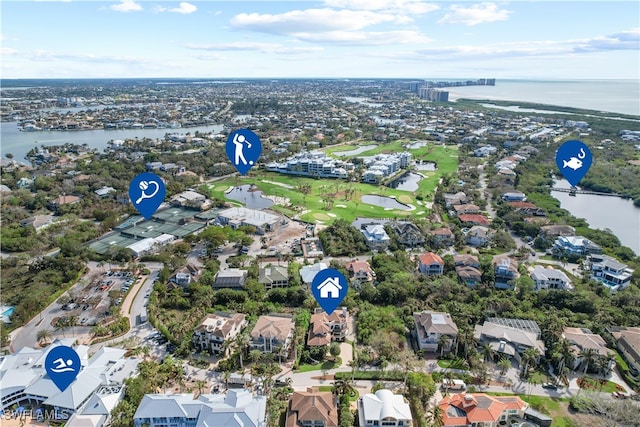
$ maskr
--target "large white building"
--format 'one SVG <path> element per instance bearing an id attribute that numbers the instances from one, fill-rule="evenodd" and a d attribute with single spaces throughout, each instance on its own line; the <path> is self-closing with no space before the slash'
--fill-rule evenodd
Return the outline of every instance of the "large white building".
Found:
<path id="1" fill-rule="evenodd" d="M 286 174 L 326 178 L 347 178 L 348 174 L 347 169 L 353 169 L 353 164 L 328 157 L 325 153 L 317 151 L 299 153 L 289 158 L 283 163 L 274 162 L 269 163 L 265 166 L 266 170 Z"/>
<path id="2" fill-rule="evenodd" d="M 221 224 L 231 226 L 231 228 L 236 229 L 241 226 L 252 226 L 256 227 L 256 231 L 261 234 L 278 229 L 282 225 L 284 220 L 281 216 L 265 212 L 260 210 L 256 210 L 242 207 L 233 207 L 220 212 L 218 218 Z"/>
<path id="3" fill-rule="evenodd" d="M 373 157 L 364 159 L 364 163 L 367 168 L 363 173 L 362 178 L 363 181 L 369 183 L 379 183 L 383 178 L 391 175 L 400 170 L 408 167 L 411 160 L 411 154 L 408 152 L 401 152 L 403 153 L 391 154 L 379 154 Z"/>
<path id="4" fill-rule="evenodd" d="M 266 427 L 266 396 L 254 396 L 247 390 L 228 390 L 227 395 L 215 394 L 202 394 L 195 400 L 193 394 L 148 394 L 144 396 L 134 416 L 134 426 L 139 427 L 224 427 L 228 426 L 239 427 Z"/>
<path id="5" fill-rule="evenodd" d="M 123 383 L 124 379 L 135 375 L 139 359 L 125 359 L 126 350 L 104 347 L 89 358 L 89 346 L 80 345 L 74 348 L 80 357 L 82 368 L 75 380 L 64 391 L 60 391 L 45 371 L 44 362 L 49 351 L 59 345 L 73 346 L 74 339 L 56 339 L 45 349 L 36 349 L 25 347 L 13 354 L 0 357 L 0 385 L 1 409 L 6 410 L 15 405 L 30 405 L 34 407 L 43 406 L 51 411 L 58 420 L 68 420 L 68 425 L 74 425 L 73 420 L 80 417 L 93 423 L 82 425 L 101 426 L 106 424 L 112 410 L 123 397 L 124 390 Z"/>

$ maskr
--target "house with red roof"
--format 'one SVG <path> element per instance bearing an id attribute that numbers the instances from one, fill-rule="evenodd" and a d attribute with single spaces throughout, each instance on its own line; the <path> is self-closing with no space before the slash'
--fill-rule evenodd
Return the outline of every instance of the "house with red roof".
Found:
<path id="1" fill-rule="evenodd" d="M 479 214 L 462 214 L 458 216 L 458 217 L 462 223 L 472 225 L 477 225 L 486 226 L 490 225 L 489 219 L 483 215 Z"/>
<path id="2" fill-rule="evenodd" d="M 454 427 L 472 426 L 495 427 L 499 425 L 506 425 L 508 418 L 512 416 L 523 418 L 525 411 L 529 405 L 518 396 L 492 396 L 482 393 L 462 393 L 444 397 L 439 404 L 442 414 L 443 426 Z"/>
<path id="3" fill-rule="evenodd" d="M 426 252 L 428 253 L 421 254 L 418 258 L 418 268 L 420 272 L 426 275 L 442 275 L 444 268 L 444 262 L 440 256 L 432 252 Z"/>
<path id="4" fill-rule="evenodd" d="M 360 281 L 373 281 L 375 277 L 375 273 L 372 269 L 369 263 L 365 260 L 360 260 L 354 259 L 346 264 L 345 266 L 351 277 Z"/>

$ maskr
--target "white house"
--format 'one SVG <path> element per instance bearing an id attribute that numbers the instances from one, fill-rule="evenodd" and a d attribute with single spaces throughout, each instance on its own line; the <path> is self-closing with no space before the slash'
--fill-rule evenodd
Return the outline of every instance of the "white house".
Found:
<path id="1" fill-rule="evenodd" d="M 361 230 L 365 238 L 370 249 L 382 250 L 386 249 L 390 242 L 390 238 L 386 232 L 382 224 L 369 224 Z"/>
<path id="2" fill-rule="evenodd" d="M 148 394 L 144 396 L 134 416 L 134 427 L 160 427 L 164 426 L 187 427 L 230 426 L 255 427 L 266 427 L 266 396 L 253 396 L 249 390 L 229 390 L 226 395 L 214 394 L 202 394 L 196 400 L 193 394 Z"/>
<path id="3" fill-rule="evenodd" d="M 626 264 L 621 263 L 614 258 L 606 255 L 591 255 L 588 259 L 588 265 L 591 271 L 591 277 L 609 287 L 611 291 L 616 291 L 621 290 L 629 286 L 634 270 L 630 269 Z"/>
<path id="4" fill-rule="evenodd" d="M 373 394 L 369 393 L 361 397 L 358 401 L 359 427 L 367 427 L 382 426 L 391 427 L 393 426 L 412 427 L 412 417 L 410 408 L 408 404 L 404 399 L 402 395 L 393 394 L 390 390 L 382 389 Z"/>
<path id="5" fill-rule="evenodd" d="M 548 289 L 559 289 L 568 290 L 573 289 L 573 287 L 570 280 L 565 273 L 552 267 L 544 267 L 537 264 L 531 274 L 531 277 L 535 284 L 535 290 Z"/>
<path id="6" fill-rule="evenodd" d="M 302 267 L 299 272 L 302 280 L 306 285 L 310 285 L 317 274 L 318 273 L 323 270 L 329 268 L 326 263 L 315 263 L 315 264 Z"/>

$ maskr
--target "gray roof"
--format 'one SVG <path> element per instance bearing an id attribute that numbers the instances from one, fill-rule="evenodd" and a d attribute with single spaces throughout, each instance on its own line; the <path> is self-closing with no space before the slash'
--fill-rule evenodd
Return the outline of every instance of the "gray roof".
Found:
<path id="1" fill-rule="evenodd" d="M 229 390 L 226 395 L 215 395 L 207 394 L 201 395 L 195 400 L 193 394 L 148 394 L 144 396 L 134 416 L 135 420 L 158 417 L 197 418 L 196 427 L 261 427 L 265 426 L 266 408 L 266 396 L 254 396 L 247 390 Z"/>
<path id="2" fill-rule="evenodd" d="M 288 280 L 288 268 L 284 266 L 273 265 L 259 269 L 259 283 L 268 284 L 272 283 L 274 281 L 283 281 Z"/>
<path id="3" fill-rule="evenodd" d="M 546 268 L 538 265 L 533 269 L 535 270 L 531 274 L 532 280 L 544 280 L 557 279 L 567 283 L 571 282 L 568 278 L 565 273 L 559 270 L 549 267 Z"/>
<path id="4" fill-rule="evenodd" d="M 535 321 L 526 319 L 504 318 L 497 318 L 493 317 L 485 319 L 487 323 L 488 322 L 511 327 L 525 331 L 531 332 L 537 334 L 535 335 L 540 337 L 541 331 L 538 325 Z"/>
<path id="5" fill-rule="evenodd" d="M 215 281 L 213 285 L 214 288 L 235 287 L 243 287 L 246 280 L 248 274 L 248 270 L 242 270 L 233 268 L 229 268 L 231 269 L 220 270 L 216 276 Z"/>
<path id="6" fill-rule="evenodd" d="M 426 333 L 431 333 L 446 334 L 455 336 L 458 332 L 458 328 L 451 318 L 450 313 L 439 312 L 423 311 L 418 313 L 413 314 L 416 326 L 421 325 Z"/>

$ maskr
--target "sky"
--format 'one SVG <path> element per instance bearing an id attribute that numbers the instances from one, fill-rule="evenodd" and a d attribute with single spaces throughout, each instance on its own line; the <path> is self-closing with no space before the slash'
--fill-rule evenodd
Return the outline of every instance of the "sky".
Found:
<path id="1" fill-rule="evenodd" d="M 640 79 L 640 1 L 587 1 L 435 2 L 418 0 L 218 1 L 177 1 L 169 2 L 144 0 L 90 1 L 1 0 L 0 5 L 0 78 L 133 78 L 137 77 L 232 78 L 468 78 L 536 79 Z"/>

